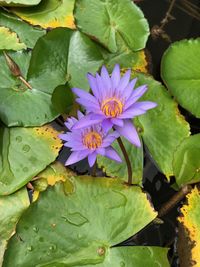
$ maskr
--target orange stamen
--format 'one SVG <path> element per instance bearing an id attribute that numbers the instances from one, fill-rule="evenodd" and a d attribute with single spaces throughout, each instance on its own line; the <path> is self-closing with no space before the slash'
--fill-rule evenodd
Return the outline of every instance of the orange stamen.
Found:
<path id="1" fill-rule="evenodd" d="M 123 103 L 118 99 L 114 97 L 112 98 L 105 99 L 102 103 L 101 108 L 101 109 L 103 113 L 107 116 L 116 117 L 120 115 L 122 113 L 123 109 Z"/>
<path id="2" fill-rule="evenodd" d="M 102 142 L 102 137 L 99 133 L 94 131 L 89 131 L 91 132 L 86 133 L 83 138 L 83 143 L 87 148 L 91 149 L 95 149 L 101 146 Z"/>

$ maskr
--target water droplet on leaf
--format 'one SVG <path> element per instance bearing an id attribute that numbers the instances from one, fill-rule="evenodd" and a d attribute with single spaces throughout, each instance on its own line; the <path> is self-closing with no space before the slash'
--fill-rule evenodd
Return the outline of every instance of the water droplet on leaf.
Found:
<path id="1" fill-rule="evenodd" d="M 23 149 L 24 152 L 28 152 L 30 150 L 30 146 L 28 145 L 24 145 L 22 149 Z"/>
<path id="2" fill-rule="evenodd" d="M 32 246 L 28 246 L 27 249 L 28 251 L 32 251 L 33 249 L 33 247 Z"/>
<path id="3" fill-rule="evenodd" d="M 22 141 L 22 137 L 21 136 L 17 136 L 16 139 L 16 141 L 20 143 Z"/>

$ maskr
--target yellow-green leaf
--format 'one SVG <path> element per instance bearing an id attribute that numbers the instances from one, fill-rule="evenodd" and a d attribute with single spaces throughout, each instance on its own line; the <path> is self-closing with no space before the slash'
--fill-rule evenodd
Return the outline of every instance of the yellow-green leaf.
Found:
<path id="1" fill-rule="evenodd" d="M 21 43 L 16 33 L 11 31 L 9 28 L 5 27 L 0 27 L 0 49 L 3 50 L 12 50 L 16 51 L 19 50 L 27 48 L 25 47 L 27 46 L 23 43 Z"/>

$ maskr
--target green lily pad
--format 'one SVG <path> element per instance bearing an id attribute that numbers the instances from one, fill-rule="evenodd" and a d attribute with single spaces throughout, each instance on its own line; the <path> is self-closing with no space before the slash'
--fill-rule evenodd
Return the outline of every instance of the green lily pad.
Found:
<path id="1" fill-rule="evenodd" d="M 200 252 L 199 254 L 200 248 L 200 218 L 199 214 L 200 206 L 200 193 L 196 186 L 188 196 L 187 194 L 187 204 L 183 205 L 183 206 L 180 211 L 181 211 L 181 215 L 178 219 L 182 226 L 184 231 L 185 239 L 186 242 L 181 242 L 181 244 L 179 243 L 180 248 L 179 252 L 181 257 L 180 258 L 181 266 L 187 266 L 185 265 L 186 263 L 188 267 L 198 266 L 200 261 Z"/>
<path id="2" fill-rule="evenodd" d="M 99 263 L 103 263 L 110 254 L 113 246 L 125 240 L 139 231 L 149 223 L 156 217 L 156 212 L 154 212 L 146 196 L 139 187 L 129 187 L 121 183 L 119 180 L 110 178 L 95 178 L 84 176 L 86 177 L 75 177 L 72 181 L 74 190 L 71 183 L 59 183 L 43 192 L 38 201 L 34 202 L 30 207 L 23 215 L 18 224 L 16 233 L 9 242 L 5 257 L 3 266 L 29 267 L 42 266 L 75 266 L 90 265 Z M 23 241 L 20 241 L 16 236 L 20 236 Z"/>
<path id="3" fill-rule="evenodd" d="M 16 33 L 21 43 L 25 45 L 20 49 L 28 47 L 29 48 L 33 48 L 38 38 L 45 34 L 45 31 L 41 29 L 30 26 L 29 24 L 22 21 L 17 17 L 9 13 L 1 11 L 0 14 L 0 25 L 8 28 L 12 31 Z M 7 47 L 4 49 L 8 49 Z"/>
<path id="4" fill-rule="evenodd" d="M 0 6 L 30 6 L 37 5 L 42 1 L 40 0 L 0 0 Z"/>
<path id="5" fill-rule="evenodd" d="M 94 0 L 77 0 L 75 8 L 75 17 L 77 26 L 80 30 L 96 39 L 113 53 L 117 52 L 118 48 L 117 46 L 116 33 L 120 34 L 123 40 L 126 44 L 131 50 L 136 51 L 144 48 L 149 34 L 149 27 L 147 21 L 144 16 L 141 10 L 130 0 L 110 0 L 106 1 L 102 0 L 98 1 Z"/>
<path id="6" fill-rule="evenodd" d="M 147 84 L 148 90 L 146 94 L 140 99 L 142 100 L 155 101 L 158 105 L 155 109 L 150 110 L 145 114 L 138 117 L 139 122 L 141 125 L 141 134 L 145 144 L 158 167 L 166 176 L 168 178 L 172 175 L 174 175 L 173 167 L 172 165 L 174 154 L 177 148 L 184 139 L 190 135 L 189 125 L 184 118 L 180 113 L 178 109 L 177 103 L 173 100 L 169 94 L 161 84 L 149 76 L 143 75 L 138 73 L 138 85 Z"/>
<path id="7" fill-rule="evenodd" d="M 180 186 L 181 186 L 185 184 L 195 183 L 200 181 L 200 134 L 196 134 L 185 139 L 180 145 L 177 149 L 174 155 L 173 167 L 176 180 L 176 183 Z"/>
<path id="8" fill-rule="evenodd" d="M 21 43 L 16 33 L 11 31 L 9 28 L 4 27 L 0 27 L 0 50 L 16 50 L 14 51 L 20 50 L 26 48 L 26 45 L 23 43 Z"/>
<path id="9" fill-rule="evenodd" d="M 163 57 L 161 67 L 162 65 L 161 71 L 163 80 L 180 105 L 189 111 L 198 118 L 200 118 L 200 67 L 200 38 L 197 39 L 185 40 L 177 42 L 171 45 L 165 53 Z"/>
<path id="10" fill-rule="evenodd" d="M 18 221 L 21 215 L 28 207 L 30 202 L 29 201 L 28 194 L 26 189 L 21 189 L 21 190 L 9 196 L 0 197 L 0 215 L 1 213 L 0 220 L 0 266 L 2 266 L 3 258 L 3 257 L 7 244 L 8 241 L 15 232 L 15 228 Z"/>
<path id="11" fill-rule="evenodd" d="M 93 264 L 83 266 L 85 267 L 94 267 L 92 266 L 101 267 L 126 267 L 124 266 L 130 267 L 134 266 L 135 267 L 142 267 L 146 266 L 155 267 L 161 266 L 164 267 L 168 267 L 170 266 L 168 261 L 167 256 L 168 249 L 159 247 L 137 246 L 132 246 L 134 247 L 128 246 L 130 247 L 117 247 L 111 248 L 110 252 L 102 263 L 93 265 Z M 77 266 L 76 264 L 76 267 L 80 267 L 84 265 L 81 265 Z"/>
<path id="12" fill-rule="evenodd" d="M 28 182 L 37 174 L 41 171 L 48 165 L 55 160 L 62 145 L 60 140 L 57 136 L 59 133 L 49 126 L 42 126 L 44 127 L 32 128 L 0 128 L 0 138 L 1 142 L 0 146 L 1 150 L 0 159 L 0 195 L 5 195 L 10 194 L 20 188 Z"/>
<path id="13" fill-rule="evenodd" d="M 82 34 L 64 28 L 60 28 L 51 31 L 46 35 L 40 38 L 33 49 L 32 55 L 30 61 L 30 53 L 25 52 L 9 53 L 12 58 L 19 66 L 23 76 L 29 83 L 32 87 L 32 90 L 26 87 L 22 82 L 11 74 L 3 55 L 0 56 L 0 62 L 1 66 L 0 73 L 2 78 L 0 88 L 0 119 L 8 126 L 35 126 L 42 125 L 55 119 L 60 114 L 52 102 L 52 95 L 56 87 L 69 81 L 71 86 L 72 86 L 78 83 L 80 77 L 86 76 L 86 72 L 95 72 L 102 63 L 98 50 L 94 48 L 94 44 L 87 37 L 83 37 L 80 45 L 75 41 L 76 37 L 80 40 Z M 69 50 L 71 37 L 72 39 L 72 43 L 78 45 L 76 46 L 77 52 L 79 49 L 79 57 L 75 57 L 70 56 L 71 52 Z M 81 72 L 79 68 L 68 67 L 70 64 L 79 65 L 81 69 Z M 85 60 L 81 64 L 79 58 L 81 58 L 85 57 Z M 63 98 L 63 92 L 61 92 L 62 96 Z M 66 94 L 68 95 L 67 89 Z"/>
<path id="14" fill-rule="evenodd" d="M 128 180 L 128 173 L 126 163 L 118 143 L 116 140 L 112 145 L 119 154 L 124 162 L 120 163 L 116 163 L 116 162 L 105 157 L 100 156 L 99 155 L 97 160 L 98 166 L 103 168 L 103 170 L 108 176 L 113 177 L 117 177 L 127 182 Z M 132 171 L 132 183 L 142 185 L 143 171 L 143 148 L 138 148 L 133 145 L 124 138 L 122 138 L 122 141 L 125 147 L 129 157 L 131 163 Z"/>
<path id="15" fill-rule="evenodd" d="M 19 16 L 19 17 L 33 25 L 38 25 L 45 29 L 48 28 L 66 27 L 68 28 L 75 29 L 76 27 L 74 23 L 73 11 L 74 7 L 75 0 L 50 0 L 52 1 L 46 0 L 42 0 L 40 4 L 36 6 L 27 8 L 26 9 L 18 8 L 12 9 L 13 12 Z"/>

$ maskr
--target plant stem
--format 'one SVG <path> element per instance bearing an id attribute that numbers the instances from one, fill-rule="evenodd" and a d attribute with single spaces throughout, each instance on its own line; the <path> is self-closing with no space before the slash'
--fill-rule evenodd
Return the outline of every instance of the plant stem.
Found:
<path id="1" fill-rule="evenodd" d="M 91 175 L 94 177 L 96 177 L 97 163 L 97 162 L 96 160 L 92 168 Z"/>
<path id="2" fill-rule="evenodd" d="M 179 191 L 172 196 L 171 199 L 170 199 L 165 203 L 164 204 L 161 208 L 158 213 L 158 217 L 163 217 L 165 215 L 178 203 L 191 191 L 192 187 L 191 185 L 186 185 L 179 190 L 181 191 Z"/>
<path id="3" fill-rule="evenodd" d="M 121 150 L 125 159 L 127 167 L 128 173 L 128 185 L 132 185 L 132 170 L 131 163 L 126 150 L 124 145 L 120 137 L 118 137 L 117 140 Z"/>

